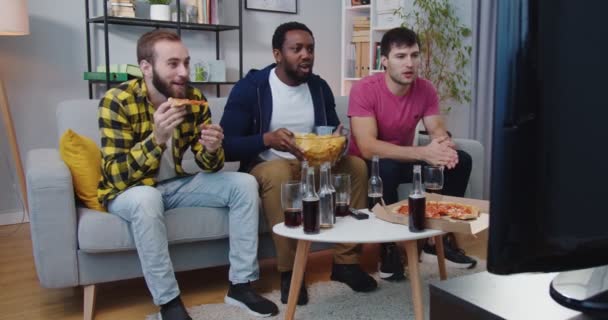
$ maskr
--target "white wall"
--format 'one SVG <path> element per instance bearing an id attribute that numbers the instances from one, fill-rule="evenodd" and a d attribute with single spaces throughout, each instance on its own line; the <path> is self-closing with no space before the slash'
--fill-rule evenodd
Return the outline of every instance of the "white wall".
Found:
<path id="1" fill-rule="evenodd" d="M 29 0 L 30 35 L 22 37 L 0 37 L 0 76 L 5 81 L 20 149 L 24 161 L 29 149 L 57 146 L 57 136 L 54 118 L 54 107 L 61 100 L 88 98 L 87 83 L 82 80 L 82 73 L 86 68 L 86 55 L 84 1 L 56 0 Z M 243 34 L 244 74 L 251 68 L 261 68 L 273 62 L 271 50 L 271 38 L 275 28 L 281 23 L 294 20 L 307 24 L 315 35 L 316 49 L 315 73 L 320 74 L 330 85 L 335 94 L 339 93 L 340 29 L 340 1 L 312 0 L 298 0 L 298 15 L 243 10 Z M 112 63 L 135 63 L 135 42 L 141 34 L 152 29 L 137 27 L 111 26 L 110 47 Z M 191 31 L 184 31 L 184 38 L 193 58 L 199 57 L 207 59 L 215 55 L 214 39 L 216 34 Z M 236 79 L 238 66 L 238 38 L 235 30 L 221 34 L 223 56 L 228 65 L 227 78 Z M 3 163 L 0 167 L 0 219 L 3 212 L 9 212 L 22 207 L 17 204 L 13 189 L 8 179 L 7 166 Z M 234 23 L 238 21 L 235 0 L 223 0 L 226 6 L 234 5 L 235 10 L 225 9 L 225 19 Z M 98 44 L 97 64 L 105 63 L 101 60 L 103 37 L 99 31 L 92 37 Z M 3 142 L 0 146 L 1 162 L 8 154 L 6 133 L 3 129 L 0 133 Z M 146 6 L 138 3 L 138 15 Z M 231 87 L 224 87 L 222 94 L 227 95 Z M 205 92 L 210 95 L 214 94 L 214 90 Z M 88 0 L 100 4 L 99 0 Z"/>

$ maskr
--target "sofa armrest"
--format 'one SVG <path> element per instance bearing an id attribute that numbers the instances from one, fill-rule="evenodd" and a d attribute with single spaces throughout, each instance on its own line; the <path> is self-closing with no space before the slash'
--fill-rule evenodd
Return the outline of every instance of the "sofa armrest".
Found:
<path id="1" fill-rule="evenodd" d="M 471 198 L 482 199 L 483 195 L 484 171 L 485 162 L 484 155 L 484 148 L 481 143 L 475 140 L 455 138 L 453 141 L 457 145 L 457 149 L 467 152 L 472 157 L 472 170 L 465 196 Z M 424 145 L 428 144 L 430 140 L 428 135 L 419 135 L 418 145 Z"/>
<path id="2" fill-rule="evenodd" d="M 478 199 L 482 199 L 484 187 L 484 173 L 485 169 L 484 148 L 482 144 L 478 141 L 469 139 L 458 139 L 457 137 L 454 141 L 458 149 L 466 152 L 472 157 L 472 169 L 466 196 L 470 198 Z"/>
<path id="3" fill-rule="evenodd" d="M 55 288 L 77 286 L 79 282 L 77 259 L 77 215 L 71 174 L 56 149 L 34 149 L 27 153 L 26 168 L 26 174 L 31 234 L 36 270 L 42 286 L 49 288 Z"/>

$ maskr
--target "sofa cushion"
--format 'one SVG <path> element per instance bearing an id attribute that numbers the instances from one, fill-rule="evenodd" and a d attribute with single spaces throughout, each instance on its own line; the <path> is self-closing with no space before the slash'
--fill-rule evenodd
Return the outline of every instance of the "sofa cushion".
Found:
<path id="1" fill-rule="evenodd" d="M 87 137 L 81 136 L 69 129 L 63 135 L 60 140 L 59 147 L 61 157 L 68 167 L 70 171 L 76 195 L 88 208 L 103 211 L 105 210 L 98 200 L 97 195 L 98 184 L 101 176 L 101 151 L 93 141 Z"/>
<path id="2" fill-rule="evenodd" d="M 79 217 L 78 226 L 78 244 L 80 250 L 91 253 L 112 252 L 130 250 L 135 250 L 135 245 L 127 222 L 116 215 L 104 213 L 86 208 L 78 208 Z M 224 238 L 228 237 L 228 208 L 188 208 L 169 209 L 165 214 L 165 220 L 167 227 L 169 244 L 183 243 Z M 260 215 L 259 233 L 269 232 L 265 219 Z"/>
<path id="3" fill-rule="evenodd" d="M 111 214 L 103 214 L 97 211 L 79 207 L 78 237 L 79 249 L 88 252 L 106 252 L 130 250 L 135 250 L 135 245 L 127 222 L 118 216 Z M 228 221 L 227 208 L 177 208 L 165 212 L 165 218 L 169 243 L 178 243 L 225 238 L 228 234 Z"/>

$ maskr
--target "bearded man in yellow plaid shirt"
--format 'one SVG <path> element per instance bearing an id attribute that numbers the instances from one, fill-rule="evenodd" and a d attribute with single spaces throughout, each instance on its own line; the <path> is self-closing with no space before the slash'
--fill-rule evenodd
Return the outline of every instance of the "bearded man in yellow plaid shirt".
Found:
<path id="1" fill-rule="evenodd" d="M 169 31 L 156 30 L 145 34 L 137 42 L 137 59 L 144 78 L 131 80 L 109 90 L 100 101 L 99 112 L 102 152 L 102 177 L 98 190 L 99 200 L 114 214 L 128 221 L 136 246 L 145 279 L 155 304 L 160 306 L 162 319 L 191 319 L 180 298 L 180 293 L 169 254 L 164 214 L 166 210 L 182 207 L 228 207 L 230 253 L 229 288 L 225 299 L 227 303 L 241 307 L 258 316 L 270 316 L 278 313 L 277 306 L 254 291 L 249 283 L 259 278 L 259 269 L 257 260 L 259 195 L 257 181 L 249 174 L 234 172 L 218 172 L 224 165 L 223 130 L 219 125 L 211 123 L 209 106 L 192 104 L 174 108 L 167 98 L 184 98 L 194 100 L 206 100 L 200 91 L 189 86 L 189 53 L 178 35 Z M 189 148 L 194 155 L 195 161 L 203 172 L 186 172 L 182 163 L 184 154 Z"/>

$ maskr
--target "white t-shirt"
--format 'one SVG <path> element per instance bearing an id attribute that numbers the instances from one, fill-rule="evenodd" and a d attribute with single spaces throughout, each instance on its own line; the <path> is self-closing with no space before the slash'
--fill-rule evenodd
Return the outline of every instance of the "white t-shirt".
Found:
<path id="1" fill-rule="evenodd" d="M 166 142 L 166 148 L 163 152 L 161 158 L 159 170 L 157 176 L 157 182 L 160 182 L 176 176 L 175 169 L 175 164 L 173 159 L 172 150 L 172 146 L 173 136 Z"/>
<path id="2" fill-rule="evenodd" d="M 285 128 L 295 133 L 311 133 L 314 127 L 314 108 L 310 91 L 307 82 L 296 86 L 290 86 L 282 82 L 275 73 L 275 67 L 270 71 L 269 82 L 271 90 L 273 107 L 269 130 L 273 131 L 280 128 Z M 270 149 L 260 153 L 260 158 L 266 161 L 280 158 L 289 159 L 296 159 L 293 155 L 287 152 L 282 152 L 274 149 Z"/>

